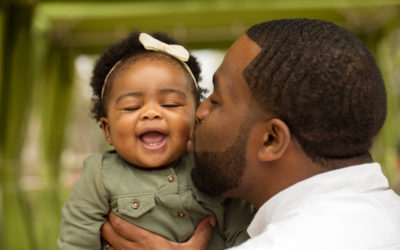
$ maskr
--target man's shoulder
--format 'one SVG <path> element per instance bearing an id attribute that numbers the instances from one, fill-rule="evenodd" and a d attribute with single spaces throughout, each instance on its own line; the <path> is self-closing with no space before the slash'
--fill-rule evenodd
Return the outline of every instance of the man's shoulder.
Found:
<path id="1" fill-rule="evenodd" d="M 272 249 L 358 249 L 370 249 L 370 246 L 380 249 L 391 249 L 392 245 L 400 246 L 400 207 L 400 201 L 396 195 L 390 190 L 380 190 L 373 194 L 369 193 L 345 193 L 316 197 L 305 201 L 282 215 L 266 225 L 262 232 L 248 241 L 241 249 Z"/>

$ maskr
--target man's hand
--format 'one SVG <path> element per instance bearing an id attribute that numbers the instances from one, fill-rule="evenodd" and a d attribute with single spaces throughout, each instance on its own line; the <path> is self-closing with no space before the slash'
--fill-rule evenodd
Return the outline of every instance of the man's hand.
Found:
<path id="1" fill-rule="evenodd" d="M 213 228 L 216 223 L 215 217 L 209 216 L 203 219 L 198 225 L 193 235 L 190 240 L 184 243 L 176 243 L 168 240 L 154 233 L 147 231 L 128 222 L 115 215 L 114 213 L 110 212 L 109 215 L 109 220 L 104 223 L 101 229 L 101 236 L 112 246 L 107 249 L 112 250 L 133 250 L 137 249 L 146 250 L 171 250 L 175 249 L 194 250 L 206 250 L 211 237 Z"/>

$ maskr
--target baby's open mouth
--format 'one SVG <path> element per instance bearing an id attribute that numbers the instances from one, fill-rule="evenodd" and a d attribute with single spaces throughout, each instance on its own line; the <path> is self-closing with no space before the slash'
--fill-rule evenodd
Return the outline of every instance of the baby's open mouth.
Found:
<path id="1" fill-rule="evenodd" d="M 167 137 L 164 133 L 157 131 L 148 131 L 150 132 L 146 132 L 141 135 L 140 136 L 140 140 L 145 147 L 149 149 L 157 149 L 163 147 L 166 141 L 166 137 Z"/>

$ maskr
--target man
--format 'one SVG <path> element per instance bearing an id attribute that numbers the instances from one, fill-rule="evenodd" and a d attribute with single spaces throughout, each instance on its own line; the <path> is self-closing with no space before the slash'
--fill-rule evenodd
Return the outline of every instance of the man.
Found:
<path id="1" fill-rule="evenodd" d="M 400 249 L 400 198 L 390 189 L 378 163 L 373 163 L 369 151 L 373 137 L 377 135 L 384 122 L 386 114 L 386 94 L 380 72 L 372 55 L 361 41 L 349 32 L 331 23 L 318 20 L 294 19 L 272 21 L 253 26 L 232 45 L 214 76 L 214 92 L 200 106 L 197 112 L 198 121 L 193 140 L 195 165 L 191 175 L 196 186 L 207 194 L 243 198 L 259 209 L 248 230 L 251 239 L 234 249 L 341 249 Z M 110 213 L 110 223 L 104 224 L 103 237 L 111 244 L 113 249 L 203 249 L 211 227 L 216 222 L 211 218 L 207 218 L 199 224 L 198 228 L 191 240 L 183 244 L 172 243 L 126 223 Z"/>

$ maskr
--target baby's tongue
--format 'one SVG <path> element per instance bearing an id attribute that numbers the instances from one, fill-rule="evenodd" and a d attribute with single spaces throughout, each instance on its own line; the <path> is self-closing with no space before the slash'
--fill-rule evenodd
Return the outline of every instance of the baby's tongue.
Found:
<path id="1" fill-rule="evenodd" d="M 165 137 L 165 135 L 161 133 L 157 132 L 147 132 L 141 136 L 141 140 L 146 144 L 151 145 L 156 145 L 162 143 Z"/>

